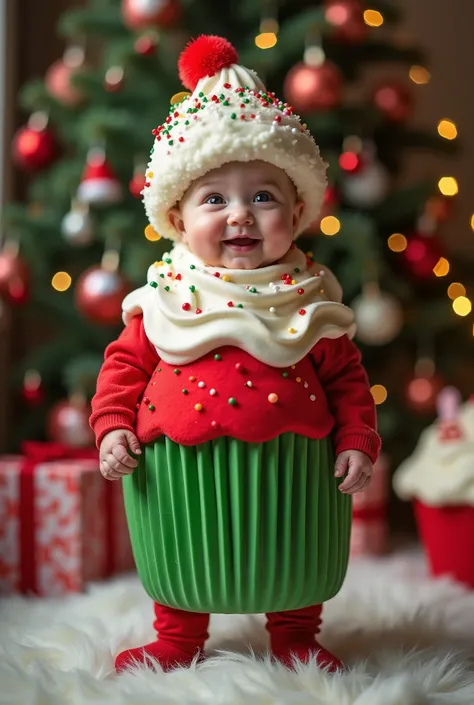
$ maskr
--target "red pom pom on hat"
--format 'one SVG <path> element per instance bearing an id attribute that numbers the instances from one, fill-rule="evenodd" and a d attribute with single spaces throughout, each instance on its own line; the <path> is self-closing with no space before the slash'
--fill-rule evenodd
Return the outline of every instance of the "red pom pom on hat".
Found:
<path id="1" fill-rule="evenodd" d="M 232 65 L 238 62 L 238 55 L 236 50 L 230 42 L 224 38 L 213 35 L 203 35 L 190 42 L 181 54 L 178 63 L 179 76 L 182 83 L 188 90 L 194 91 L 199 80 L 207 76 L 213 76 L 219 71 Z"/>

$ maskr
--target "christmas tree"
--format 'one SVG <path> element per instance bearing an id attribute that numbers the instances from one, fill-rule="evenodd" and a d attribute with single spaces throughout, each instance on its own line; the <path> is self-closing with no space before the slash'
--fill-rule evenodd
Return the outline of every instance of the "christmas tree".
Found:
<path id="1" fill-rule="evenodd" d="M 13 159 L 29 178 L 28 203 L 7 205 L 3 214 L 5 240 L 0 257 L 0 295 L 14 309 L 15 325 L 42 329 L 42 338 L 20 362 L 12 379 L 20 421 L 12 431 L 12 450 L 23 438 L 56 438 L 79 446 L 90 441 L 87 400 L 92 396 L 105 345 L 121 330 L 121 301 L 127 290 L 143 284 L 148 266 L 170 246 L 148 227 L 140 195 L 146 187 L 147 163 L 154 129 L 169 113 L 171 121 L 183 97 L 177 73 L 177 58 L 189 39 L 202 33 L 226 36 L 238 50 L 240 63 L 257 71 L 268 87 L 303 116 L 330 167 L 323 212 L 301 241 L 302 247 L 333 270 L 344 288 L 344 302 L 354 306 L 359 327 L 357 337 L 378 407 L 380 431 L 395 464 L 413 448 L 422 428 L 432 420 L 437 390 L 448 381 L 462 386 L 470 368 L 469 299 L 460 283 L 468 274 L 466 264 L 449 259 L 439 235 L 453 205 L 457 184 L 451 176 L 427 173 L 424 183 L 405 183 L 403 158 L 408 150 L 450 150 L 456 126 L 447 120 L 422 132 L 411 127 L 410 121 L 419 92 L 430 76 L 422 53 L 402 40 L 400 15 L 394 3 L 375 1 L 369 5 L 356 0 L 295 0 L 291 3 L 207 0 L 91 0 L 84 7 L 68 11 L 60 20 L 58 30 L 65 39 L 65 52 L 40 81 L 31 82 L 20 93 L 21 104 L 31 117 L 13 138 Z M 376 65 L 378 80 L 367 80 L 367 69 Z"/>

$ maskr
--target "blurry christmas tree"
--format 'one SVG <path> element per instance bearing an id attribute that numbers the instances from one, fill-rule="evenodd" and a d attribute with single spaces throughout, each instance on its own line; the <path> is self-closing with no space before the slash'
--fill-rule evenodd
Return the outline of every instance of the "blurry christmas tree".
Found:
<path id="1" fill-rule="evenodd" d="M 12 151 L 17 166 L 30 176 L 28 204 L 9 204 L 3 215 L 6 239 L 0 258 L 0 293 L 15 309 L 16 326 L 31 326 L 31 314 L 47 338 L 22 361 L 13 380 L 21 413 L 12 438 L 12 448 L 22 439 L 48 436 L 80 444 L 88 441 L 87 410 L 80 401 L 91 397 L 105 346 L 120 331 L 120 301 L 128 288 L 143 284 L 148 264 L 159 258 L 169 243 L 150 241 L 141 200 L 153 130 L 181 98 L 176 59 L 188 40 L 202 33 L 227 36 L 239 50 L 241 64 L 256 69 L 268 86 L 303 115 L 330 166 L 324 213 L 303 240 L 303 247 L 333 269 L 343 285 L 346 303 L 355 305 L 359 326 L 358 338 L 379 408 L 380 430 L 395 463 L 412 449 L 422 427 L 432 419 L 436 390 L 471 364 L 471 338 L 462 317 L 471 306 L 461 285 L 453 285 L 447 297 L 448 278 L 467 276 L 466 263 L 445 259 L 438 232 L 449 213 L 458 186 L 454 179 L 430 173 L 425 183 L 406 184 L 403 161 L 408 150 L 448 150 L 455 126 L 448 121 L 424 134 L 409 127 L 419 85 L 430 80 L 421 52 L 399 41 L 399 13 L 393 3 L 375 1 L 368 5 L 356 0 L 291 1 L 219 0 L 90 0 L 85 7 L 68 11 L 59 21 L 59 32 L 65 37 L 66 53 L 48 71 L 45 79 L 25 86 L 19 99 L 31 120 L 16 134 Z M 366 70 L 373 65 L 384 75 L 366 89 Z"/>

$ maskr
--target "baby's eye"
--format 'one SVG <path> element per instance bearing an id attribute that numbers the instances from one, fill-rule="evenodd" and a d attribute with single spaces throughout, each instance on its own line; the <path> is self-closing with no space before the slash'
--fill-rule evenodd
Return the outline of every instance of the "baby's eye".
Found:
<path id="1" fill-rule="evenodd" d="M 261 203 L 269 202 L 269 201 L 273 200 L 272 195 L 267 192 L 258 192 L 254 198 L 254 202 Z"/>
<path id="2" fill-rule="evenodd" d="M 206 202 L 208 204 L 215 205 L 224 203 L 224 200 L 222 196 L 218 194 L 212 194 L 211 196 L 207 197 Z"/>

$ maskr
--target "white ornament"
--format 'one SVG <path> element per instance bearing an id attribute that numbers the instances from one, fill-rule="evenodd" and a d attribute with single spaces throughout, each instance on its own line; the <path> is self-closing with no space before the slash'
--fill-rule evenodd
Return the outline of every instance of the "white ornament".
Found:
<path id="1" fill-rule="evenodd" d="M 311 396 L 310 394 L 310 399 L 313 403 L 316 399 L 316 398 L 314 394 L 313 394 Z"/>
<path id="2" fill-rule="evenodd" d="M 201 388 L 205 388 L 206 385 L 205 384 L 203 381 L 201 381 L 198 383 L 198 387 Z"/>
<path id="3" fill-rule="evenodd" d="M 270 313 L 274 314 L 276 312 L 276 308 L 272 306 L 272 307 L 269 308 Z"/>
<path id="4" fill-rule="evenodd" d="M 403 316 L 400 304 L 393 296 L 384 292 L 380 292 L 377 287 L 371 288 L 367 287 L 363 294 L 354 301 L 351 306 L 354 312 L 357 327 L 356 338 L 363 343 L 374 346 L 387 344 L 396 338 L 403 326 Z"/>
<path id="5" fill-rule="evenodd" d="M 144 15 L 148 15 L 152 16 L 161 10 L 168 4 L 168 0 L 131 0 L 130 4 L 134 12 Z"/>
<path id="6" fill-rule="evenodd" d="M 209 393 L 211 396 L 215 396 L 217 394 L 216 389 L 215 390 L 214 388 L 210 390 Z"/>
<path id="7" fill-rule="evenodd" d="M 384 166 L 378 161 L 370 162 L 357 173 L 344 178 L 341 185 L 343 196 L 350 204 L 356 207 L 367 208 L 372 208 L 380 204 L 386 197 L 390 189 L 390 177 L 388 172 Z"/>
<path id="8" fill-rule="evenodd" d="M 87 207 L 82 205 L 73 203 L 71 210 L 64 216 L 61 225 L 61 231 L 64 238 L 71 246 L 83 247 L 91 244 L 94 238 L 94 234 L 93 221 L 88 211 Z"/>
<path id="9" fill-rule="evenodd" d="M 249 387 L 249 388 L 253 387 L 253 383 L 251 381 L 247 381 L 245 384 L 245 386 Z"/>

